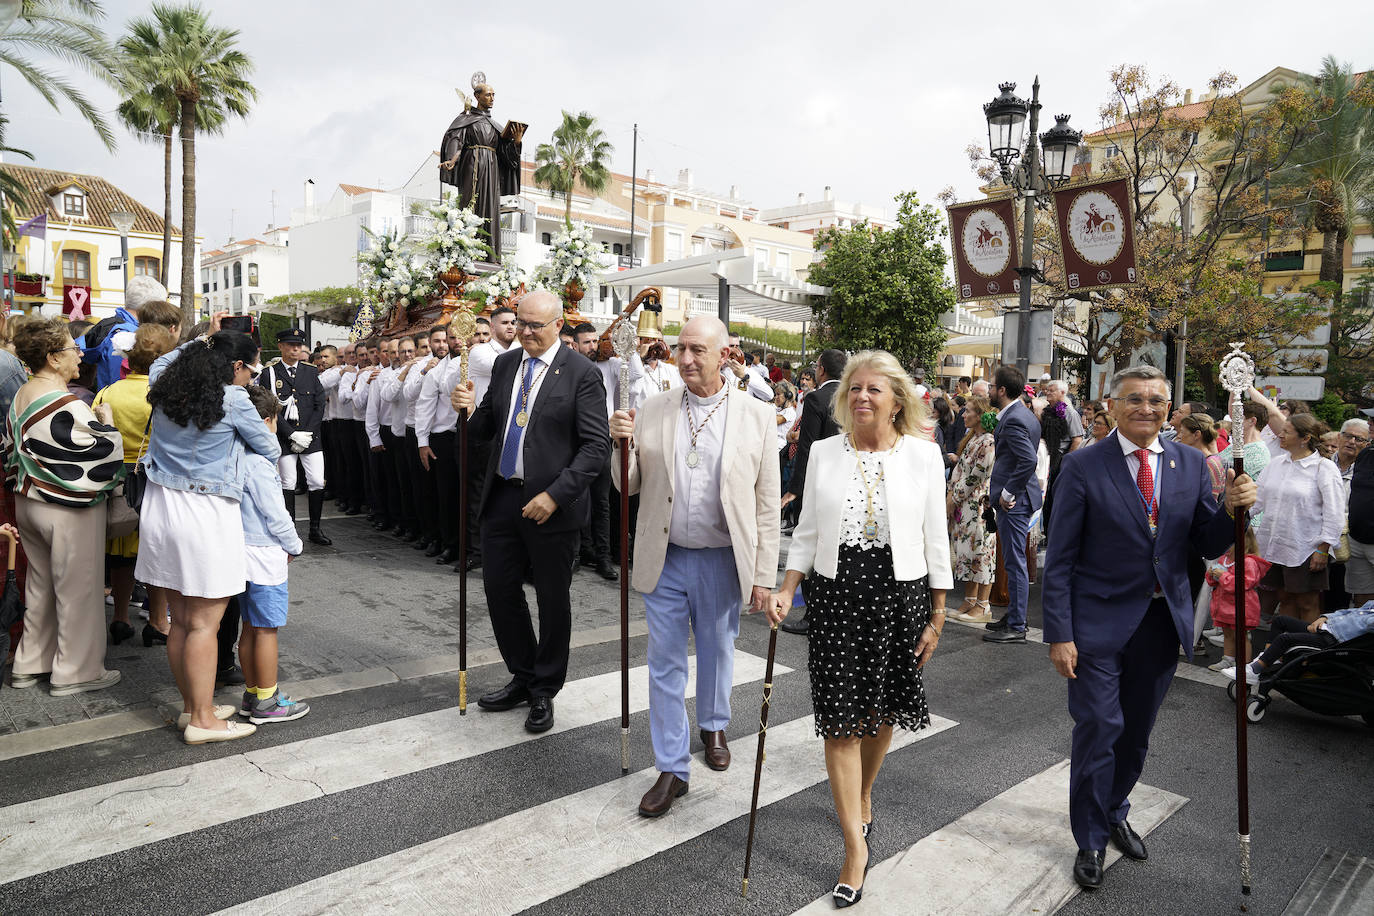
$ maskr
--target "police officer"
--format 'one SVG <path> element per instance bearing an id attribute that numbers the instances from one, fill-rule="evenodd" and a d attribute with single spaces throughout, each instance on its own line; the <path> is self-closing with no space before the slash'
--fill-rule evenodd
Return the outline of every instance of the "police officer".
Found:
<path id="1" fill-rule="evenodd" d="M 287 328 L 276 335 L 281 360 L 263 370 L 259 383 L 275 393 L 283 407 L 278 421 L 278 437 L 283 451 L 278 465 L 287 512 L 295 519 L 295 490 L 297 478 L 297 457 L 304 467 L 309 494 L 309 541 L 326 547 L 333 542 L 321 531 L 320 524 L 324 500 L 324 460 L 321 431 L 326 401 L 318 370 L 303 359 L 308 353 L 307 339 L 299 328 Z"/>

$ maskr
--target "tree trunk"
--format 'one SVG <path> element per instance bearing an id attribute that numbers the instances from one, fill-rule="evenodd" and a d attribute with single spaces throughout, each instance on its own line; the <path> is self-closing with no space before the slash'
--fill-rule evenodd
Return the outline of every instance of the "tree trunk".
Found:
<path id="1" fill-rule="evenodd" d="M 1341 227 L 1334 227 L 1323 231 L 1322 246 L 1322 252 L 1319 275 L 1319 281 L 1336 283 L 1338 288 L 1343 284 L 1343 263 L 1344 245 L 1348 231 Z"/>
<path id="2" fill-rule="evenodd" d="M 195 324 L 197 312 L 195 298 L 195 236 L 196 202 L 195 179 L 196 175 L 195 154 L 195 99 L 183 98 L 180 102 L 180 134 L 182 146 L 182 190 L 181 305 L 184 327 L 188 328 Z"/>
<path id="3" fill-rule="evenodd" d="M 171 250 L 172 189 L 172 175 L 173 141 L 170 124 L 168 123 L 164 140 L 164 221 L 161 264 L 159 270 L 161 283 L 166 287 L 169 277 Z"/>

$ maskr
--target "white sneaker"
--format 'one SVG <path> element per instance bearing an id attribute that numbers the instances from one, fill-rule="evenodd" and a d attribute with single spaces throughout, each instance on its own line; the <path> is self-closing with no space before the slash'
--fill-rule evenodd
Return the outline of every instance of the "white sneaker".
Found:
<path id="1" fill-rule="evenodd" d="M 1220 634 L 1215 635 L 1207 634 L 1206 637 L 1209 642 L 1214 646 L 1219 647 L 1224 647 L 1224 635 Z"/>
<path id="2" fill-rule="evenodd" d="M 1248 664 L 1245 668 L 1247 686 L 1258 686 L 1258 675 Z M 1231 680 L 1236 680 L 1236 668 L 1234 666 L 1223 669 L 1220 673 L 1224 676 Z"/>
<path id="3" fill-rule="evenodd" d="M 1222 636 L 1224 631 L 1219 627 L 1208 627 L 1203 632 L 1203 636 Z"/>
<path id="4" fill-rule="evenodd" d="M 1218 662 L 1208 666 L 1208 670 L 1219 672 L 1229 669 L 1234 670 L 1236 665 L 1234 657 L 1224 656 Z"/>
<path id="5" fill-rule="evenodd" d="M 106 670 L 101 677 L 91 681 L 60 685 L 52 684 L 50 691 L 50 696 L 59 697 L 108 688 L 118 683 L 121 678 L 120 672 L 116 670 Z"/>

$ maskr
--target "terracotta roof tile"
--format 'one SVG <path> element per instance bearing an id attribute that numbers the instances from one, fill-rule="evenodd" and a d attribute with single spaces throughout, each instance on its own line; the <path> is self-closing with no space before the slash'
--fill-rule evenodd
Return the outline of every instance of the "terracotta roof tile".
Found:
<path id="1" fill-rule="evenodd" d="M 382 192 L 382 189 L 344 183 L 340 183 L 339 188 L 343 190 L 348 196 L 356 196 L 367 193 Z"/>
<path id="2" fill-rule="evenodd" d="M 1212 99 L 1174 107 L 1165 112 L 1167 119 L 1181 121 L 1197 119 L 1205 117 L 1210 109 Z M 1108 136 L 1128 131 L 1130 127 L 1129 122 L 1123 121 L 1086 135 L 1085 138 Z"/>
<path id="3" fill-rule="evenodd" d="M 163 230 L 163 217 L 102 177 L 4 162 L 2 168 L 22 184 L 26 192 L 23 200 L 13 201 L 16 221 L 22 222 L 46 211 L 50 226 L 64 225 L 70 218 L 74 225 L 114 229 L 109 213 L 121 209 L 134 214 L 135 220 L 132 231 L 160 235 Z M 86 216 L 82 218 L 69 217 L 58 212 L 52 202 L 49 189 L 58 190 L 74 183 L 79 184 L 86 192 Z M 174 224 L 171 229 L 173 237 L 180 237 L 179 229 Z"/>

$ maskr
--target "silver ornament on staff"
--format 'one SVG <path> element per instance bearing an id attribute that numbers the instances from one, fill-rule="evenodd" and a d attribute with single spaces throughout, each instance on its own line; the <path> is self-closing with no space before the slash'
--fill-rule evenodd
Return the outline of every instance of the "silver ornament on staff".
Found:
<path id="1" fill-rule="evenodd" d="M 1249 665 L 1248 638 L 1245 613 L 1246 589 L 1244 568 L 1245 536 L 1249 521 L 1247 509 L 1237 509 L 1234 514 L 1235 641 L 1237 661 L 1235 670 L 1236 732 L 1237 824 L 1239 848 L 1242 896 L 1248 899 L 1251 892 L 1250 837 L 1248 804 L 1247 681 L 1246 671 Z M 1251 390 L 1255 380 L 1254 360 L 1243 349 L 1243 343 L 1231 342 L 1232 350 L 1221 361 L 1219 375 L 1222 386 L 1230 393 L 1229 412 L 1231 427 L 1231 444 L 1234 474 L 1237 479 L 1244 473 L 1244 419 L 1242 397 Z M 1243 901 L 1240 908 L 1245 911 L 1248 905 Z"/>
<path id="2" fill-rule="evenodd" d="M 629 522 L 630 498 L 623 494 L 619 501 L 620 591 L 621 707 L 621 752 L 622 776 L 629 772 L 629 545 Z M 620 361 L 618 376 L 618 409 L 627 412 L 631 409 L 630 366 L 638 344 L 636 329 L 627 321 L 620 321 L 611 333 L 611 341 L 616 355 Z M 627 487 L 629 479 L 629 448 L 626 442 L 619 450 L 621 487 Z"/>
<path id="3" fill-rule="evenodd" d="M 459 612 L 459 715 L 466 715 L 467 699 L 467 572 L 468 502 L 469 452 L 467 427 L 468 411 L 464 408 L 458 419 L 459 491 Z M 468 342 L 477 330 L 476 317 L 466 305 L 460 305 L 449 326 L 449 336 L 457 350 L 459 363 L 459 387 L 466 388 L 468 380 Z"/>

